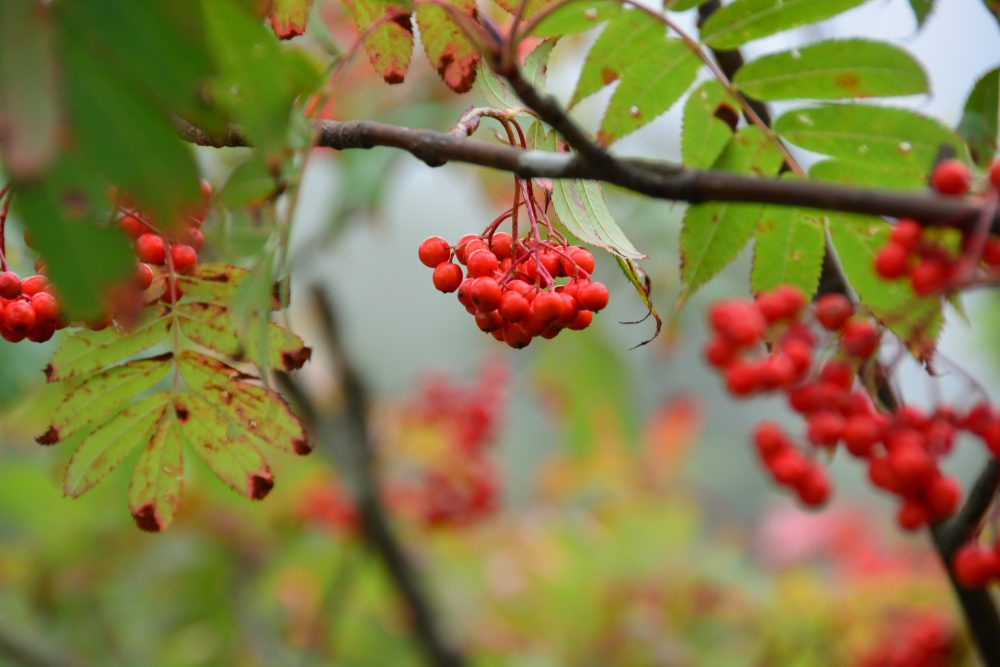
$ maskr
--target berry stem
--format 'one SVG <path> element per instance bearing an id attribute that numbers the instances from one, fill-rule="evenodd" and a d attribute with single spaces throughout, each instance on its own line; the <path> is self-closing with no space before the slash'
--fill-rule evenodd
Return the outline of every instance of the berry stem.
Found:
<path id="1" fill-rule="evenodd" d="M 2 208 L 0 208 L 0 271 L 4 272 L 8 271 L 8 265 L 6 257 L 5 234 L 5 226 L 10 204 L 13 194 L 10 190 L 9 182 L 4 184 L 0 191 L 0 198 L 3 202 Z"/>

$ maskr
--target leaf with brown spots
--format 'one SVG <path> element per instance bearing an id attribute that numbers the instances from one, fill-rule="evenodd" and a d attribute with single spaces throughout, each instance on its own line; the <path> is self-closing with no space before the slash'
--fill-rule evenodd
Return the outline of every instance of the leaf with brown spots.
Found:
<path id="1" fill-rule="evenodd" d="M 171 524 L 182 496 L 183 484 L 183 457 L 177 422 L 172 415 L 167 415 L 160 423 L 155 433 L 143 449 L 135 465 L 129 489 L 129 507 L 138 528 L 150 532 L 160 532 Z"/>
<path id="2" fill-rule="evenodd" d="M 420 33 L 420 38 L 426 54 L 446 85 L 456 93 L 464 93 L 470 90 L 475 80 L 480 56 L 474 44 L 470 42 L 452 17 L 444 8 L 434 5 L 421 5 L 416 12 L 416 18 Z M 476 5 L 474 0 L 452 0 L 451 4 L 456 11 L 469 17 L 471 22 L 476 18 Z"/>
<path id="3" fill-rule="evenodd" d="M 275 35 L 280 39 L 286 40 L 304 34 L 309 14 L 312 4 L 312 0 L 273 0 L 268 18 Z"/>
<path id="4" fill-rule="evenodd" d="M 345 6 L 354 19 L 363 40 L 364 47 L 374 68 L 388 84 L 402 83 L 408 70 L 413 50 L 413 33 L 410 17 L 411 8 L 407 5 L 387 0 L 345 0 Z"/>
<path id="5" fill-rule="evenodd" d="M 170 398 L 169 392 L 157 392 L 115 413 L 91 430 L 79 432 L 76 437 L 70 439 L 77 447 L 67 466 L 63 486 L 64 492 L 71 497 L 78 497 L 101 481 L 133 451 L 148 442 L 166 413 Z"/>

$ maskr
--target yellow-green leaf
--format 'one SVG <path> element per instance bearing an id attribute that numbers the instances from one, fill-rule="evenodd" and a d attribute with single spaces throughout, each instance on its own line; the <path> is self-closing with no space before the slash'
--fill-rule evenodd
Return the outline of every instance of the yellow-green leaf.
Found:
<path id="1" fill-rule="evenodd" d="M 362 36 L 365 49 L 373 66 L 386 82 L 392 84 L 401 83 L 404 79 L 409 67 L 413 49 L 413 33 L 410 18 L 410 7 L 406 4 L 384 0 L 345 0 L 345 6 L 351 14 Z"/>
<path id="2" fill-rule="evenodd" d="M 182 495 L 184 470 L 182 448 L 175 415 L 168 415 L 161 420 L 155 433 L 143 449 L 134 468 L 129 488 L 129 507 L 138 528 L 150 532 L 160 532 L 171 524 Z"/>
<path id="3" fill-rule="evenodd" d="M 455 92 L 462 93 L 470 90 L 476 78 L 477 66 L 480 60 L 479 52 L 448 12 L 440 6 L 432 5 L 420 5 L 415 13 L 420 33 L 420 38 L 427 56 L 447 86 Z M 467 17 L 470 23 L 474 23 L 476 8 L 475 0 L 451 0 L 449 4 L 459 13 Z"/>
<path id="4" fill-rule="evenodd" d="M 163 310 L 149 314 L 132 328 L 127 330 L 121 330 L 113 326 L 97 332 L 82 330 L 67 337 L 57 349 L 51 358 L 45 370 L 46 376 L 49 381 L 72 379 L 93 372 L 120 361 L 154 346 L 166 338 L 171 326 L 171 319 L 164 316 Z"/>

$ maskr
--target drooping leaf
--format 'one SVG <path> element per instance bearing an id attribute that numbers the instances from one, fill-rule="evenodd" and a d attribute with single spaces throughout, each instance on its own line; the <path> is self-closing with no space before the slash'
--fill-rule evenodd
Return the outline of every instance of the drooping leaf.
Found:
<path id="1" fill-rule="evenodd" d="M 254 146 L 266 156 L 282 150 L 287 144 L 291 110 L 296 97 L 313 89 L 319 81 L 319 71 L 298 48 L 281 48 L 274 35 L 252 15 L 230 0 L 214 0 L 202 4 L 208 45 L 220 74 L 212 81 L 211 92 L 213 99 L 239 123 Z"/>
<path id="2" fill-rule="evenodd" d="M 657 337 L 662 329 L 663 321 L 653 303 L 651 294 L 652 282 L 635 261 L 617 255 L 615 258 L 622 272 L 632 285 L 647 310 L 647 315 L 633 323 L 637 324 L 651 317 L 655 323 L 655 328 L 652 336 L 634 346 L 633 348 L 647 344 Z"/>
<path id="3" fill-rule="evenodd" d="M 847 162 L 894 171 L 897 175 L 894 181 L 909 183 L 911 187 L 922 188 L 941 145 L 950 146 L 962 158 L 967 157 L 967 151 L 959 138 L 939 122 L 909 110 L 876 106 L 846 104 L 796 109 L 783 114 L 774 123 L 774 130 L 785 139 L 797 146 Z"/>
<path id="4" fill-rule="evenodd" d="M 975 84 L 966 101 L 958 130 L 959 135 L 966 141 L 974 161 L 984 169 L 990 164 L 997 150 L 998 125 L 1000 114 L 1000 66 L 984 74 Z"/>
<path id="5" fill-rule="evenodd" d="M 57 84 L 58 66 L 55 49 L 50 8 L 29 0 L 11 0 L 0 4 L 0 134 L 4 139 L 0 144 L 5 170 L 15 177 L 25 179 L 33 177 L 40 173 L 52 157 L 55 151 L 60 112 L 60 103 Z"/>
<path id="6" fill-rule="evenodd" d="M 84 379 L 69 388 L 67 395 L 52 413 L 48 430 L 36 440 L 42 444 L 54 444 L 94 425 L 106 416 L 109 409 L 113 409 L 154 387 L 164 378 L 171 367 L 172 352 L 159 356 L 131 361 L 124 364 L 111 367 Z"/>
<path id="7" fill-rule="evenodd" d="M 836 253 L 848 281 L 864 305 L 917 355 L 922 358 L 931 351 L 940 331 L 942 320 L 941 302 L 938 298 L 920 298 L 914 294 L 907 280 L 886 281 L 874 272 L 874 257 L 887 240 L 890 232 L 890 226 L 879 218 L 838 213 L 829 215 L 829 232 Z"/>
<path id="8" fill-rule="evenodd" d="M 285 402 L 275 391 L 251 383 L 238 371 L 219 361 L 191 351 L 187 351 L 181 354 L 179 361 L 180 371 L 186 382 L 222 415 L 239 426 L 257 447 L 272 447 L 287 453 L 304 454 L 310 451 L 304 428 Z"/>
<path id="9" fill-rule="evenodd" d="M 118 230 L 102 226 L 104 214 L 98 207 L 103 204 L 105 195 L 93 180 L 93 166 L 89 167 L 90 174 L 85 173 L 86 167 L 72 160 L 70 154 L 63 154 L 42 178 L 19 185 L 12 206 L 30 231 L 33 243 L 47 265 L 47 273 L 58 290 L 67 316 L 87 319 L 97 316 L 103 309 L 102 296 L 109 284 L 127 277 L 134 268 L 134 255 Z"/>
<path id="10" fill-rule="evenodd" d="M 544 17 L 531 32 L 532 35 L 544 37 L 559 37 L 587 31 L 610 19 L 621 11 L 623 5 L 613 0 L 594 0 L 590 2 L 571 2 L 564 4 L 553 10 Z"/>
<path id="11" fill-rule="evenodd" d="M 165 413 L 170 402 L 169 392 L 157 392 L 115 413 L 91 431 L 75 438 L 79 443 L 67 466 L 63 487 L 66 494 L 72 497 L 78 497 L 101 481 L 133 451 L 146 444 L 152 436 Z"/>
<path id="12" fill-rule="evenodd" d="M 751 287 L 756 292 L 771 290 L 782 284 L 791 284 L 800 288 L 807 297 L 813 296 L 818 286 L 825 252 L 827 214 L 822 211 L 797 207 L 766 206 L 756 229 L 753 267 L 751 275 Z"/>
<path id="13" fill-rule="evenodd" d="M 183 485 L 183 453 L 176 420 L 172 413 L 161 420 L 157 429 L 143 449 L 134 467 L 129 489 L 129 508 L 138 527 L 149 532 L 159 532 L 169 527 L 181 500 Z"/>
<path id="14" fill-rule="evenodd" d="M 862 4 L 864 0 L 737 0 L 713 13 L 701 28 L 701 39 L 710 47 L 721 50 L 734 49 L 748 42 L 793 28 L 826 19 Z"/>
<path id="15" fill-rule="evenodd" d="M 718 202 L 692 205 L 686 211 L 681 233 L 681 259 L 682 279 L 685 285 L 682 301 L 688 297 L 735 259 L 752 237 L 764 210 L 760 204 Z M 774 176 L 781 167 L 784 157 L 771 140 L 755 127 L 748 126 L 741 129 L 733 138 L 713 167 L 720 170 L 754 174 L 767 177 Z"/>
<path id="16" fill-rule="evenodd" d="M 928 93 L 928 82 L 924 70 L 916 60 L 902 49 L 886 43 L 860 39 L 846 39 L 819 42 L 800 48 L 764 56 L 743 65 L 736 73 L 734 83 L 744 93 L 753 98 L 765 101 L 795 99 L 832 99 L 893 96 Z"/>
<path id="17" fill-rule="evenodd" d="M 279 39 L 290 39 L 305 33 L 307 23 L 313 0 L 273 0 L 269 16 L 269 20 L 274 32 Z"/>
<path id="18" fill-rule="evenodd" d="M 358 30 L 363 36 L 364 47 L 374 68 L 388 84 L 402 83 L 408 70 L 413 50 L 413 34 L 409 6 L 401 3 L 388 0 L 345 0 L 345 5 L 353 17 Z"/>
<path id="19" fill-rule="evenodd" d="M 738 107 L 721 84 L 716 79 L 711 79 L 698 86 L 690 95 L 685 105 L 682 124 L 681 143 L 681 151 L 683 164 L 688 167 L 697 169 L 710 167 L 718 159 L 733 135 L 733 127 L 739 117 Z"/>
<path id="20" fill-rule="evenodd" d="M 45 370 L 46 376 L 49 382 L 72 379 L 91 373 L 148 349 L 161 342 L 167 335 L 171 326 L 171 320 L 162 313 L 150 313 L 134 327 L 127 331 L 118 331 L 114 326 L 95 332 L 81 330 L 65 338 L 51 358 Z"/>
<path id="21" fill-rule="evenodd" d="M 597 246 L 622 257 L 633 259 L 639 259 L 646 256 L 639 252 L 623 233 L 608 208 L 599 183 L 595 181 L 581 181 L 560 179 L 553 182 L 552 202 L 558 218 L 574 236 L 587 243 Z"/>
<path id="22" fill-rule="evenodd" d="M 447 86 L 455 92 L 462 93 L 469 91 L 475 81 L 480 55 L 478 49 L 465 35 L 448 12 L 440 6 L 432 5 L 420 5 L 416 11 L 416 18 L 420 33 L 420 39 L 428 58 Z M 475 0 L 451 0 L 450 5 L 457 11 L 467 16 L 472 23 L 476 13 Z"/>
<path id="23" fill-rule="evenodd" d="M 251 443 L 247 434 L 235 428 L 233 422 L 217 411 L 210 403 L 197 393 L 188 393 L 176 400 L 174 409 L 177 417 L 181 439 L 194 449 L 217 477 L 221 481 L 238 493 L 252 500 L 259 500 L 266 496 L 273 487 L 273 477 L 269 467 L 261 454 Z"/>
<path id="24" fill-rule="evenodd" d="M 917 23 L 918 29 L 922 27 L 934 8 L 935 0 L 908 0 Z"/>

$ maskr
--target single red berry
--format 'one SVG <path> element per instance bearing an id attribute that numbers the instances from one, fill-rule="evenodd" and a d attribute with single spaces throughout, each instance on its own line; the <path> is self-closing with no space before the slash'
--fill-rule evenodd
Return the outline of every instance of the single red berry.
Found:
<path id="1" fill-rule="evenodd" d="M 831 486 L 827 475 L 823 468 L 813 465 L 808 468 L 807 472 L 798 479 L 795 487 L 800 500 L 805 505 L 809 507 L 818 507 L 822 505 L 828 500 L 831 493 Z"/>
<path id="2" fill-rule="evenodd" d="M 578 312 L 581 308 L 575 298 L 565 293 L 556 292 L 563 303 L 562 312 L 557 321 L 559 325 L 564 327 L 569 325 L 575 319 Z"/>
<path id="3" fill-rule="evenodd" d="M 949 273 L 949 266 L 937 258 L 930 257 L 922 260 L 913 268 L 910 277 L 910 282 L 914 292 L 921 296 L 926 296 L 939 291 L 945 286 Z"/>
<path id="4" fill-rule="evenodd" d="M 467 235 L 462 237 L 456 247 L 456 257 L 461 264 L 466 264 L 469 256 L 478 250 L 488 250 L 487 244 L 478 237 L 474 235 Z"/>
<path id="5" fill-rule="evenodd" d="M 767 322 L 771 323 L 797 315 L 805 305 L 805 299 L 801 289 L 791 285 L 781 285 L 771 291 L 762 293 L 757 296 L 756 303 L 757 307 Z"/>
<path id="6" fill-rule="evenodd" d="M 164 264 L 166 256 L 166 245 L 164 239 L 156 234 L 146 233 L 139 236 L 136 240 L 136 251 L 140 260 L 149 264 L 160 265 Z"/>
<path id="7" fill-rule="evenodd" d="M 149 230 L 144 223 L 133 215 L 125 214 L 119 219 L 119 226 L 130 238 L 135 239 L 147 231 Z"/>
<path id="8" fill-rule="evenodd" d="M 178 280 L 168 280 L 165 284 L 165 290 L 160 298 L 163 303 L 174 303 L 182 298 L 183 294 L 182 286 Z M 108 323 L 110 323 L 110 315 L 108 318 Z"/>
<path id="9" fill-rule="evenodd" d="M 849 452 L 855 456 L 865 458 L 869 456 L 881 436 L 881 429 L 877 419 L 867 415 L 853 415 L 846 420 L 842 436 L 845 445 Z"/>
<path id="10" fill-rule="evenodd" d="M 496 310 L 486 312 L 480 311 L 476 313 L 475 320 L 478 328 L 485 333 L 489 333 L 502 328 L 505 323 Z"/>
<path id="11" fill-rule="evenodd" d="M 989 236 L 985 242 L 982 253 L 982 259 L 991 269 L 1000 269 L 1000 236 Z"/>
<path id="12" fill-rule="evenodd" d="M 14 333 L 23 337 L 27 335 L 35 325 L 36 319 L 36 315 L 30 304 L 26 301 L 16 301 L 7 305 L 3 312 L 3 321 L 4 327 Z"/>
<path id="13" fill-rule="evenodd" d="M 937 468 L 934 462 L 921 446 L 893 446 L 890 440 L 888 458 L 891 468 L 898 483 L 901 488 L 915 490 L 923 488 L 931 481 L 938 472 Z"/>
<path id="14" fill-rule="evenodd" d="M 46 292 L 40 292 L 31 297 L 30 305 L 35 314 L 36 324 L 40 322 L 48 322 L 55 323 L 59 316 L 59 304 L 55 297 Z"/>
<path id="15" fill-rule="evenodd" d="M 56 330 L 56 322 L 53 320 L 46 320 L 44 321 L 36 321 L 35 325 L 27 335 L 28 340 L 38 343 L 42 343 L 51 339 Z"/>
<path id="16" fill-rule="evenodd" d="M 875 327 L 866 319 L 851 319 L 844 325 L 841 335 L 840 343 L 843 350 L 850 355 L 862 359 L 866 359 L 872 356 L 878 347 L 879 335 Z"/>
<path id="17" fill-rule="evenodd" d="M 547 252 L 539 253 L 539 261 L 550 276 L 554 277 L 560 275 L 560 270 L 561 266 L 560 257 L 553 252 Z"/>
<path id="18" fill-rule="evenodd" d="M 795 377 L 798 378 L 802 377 L 812 366 L 812 346 L 804 341 L 797 339 L 790 339 L 781 343 L 780 348 L 782 355 L 788 358 L 792 365 Z"/>
<path id="19" fill-rule="evenodd" d="M 723 338 L 714 338 L 706 345 L 704 353 L 706 359 L 710 365 L 716 368 L 724 368 L 735 359 L 735 349 L 729 341 Z"/>
<path id="20" fill-rule="evenodd" d="M 846 423 L 845 419 L 838 413 L 830 411 L 822 411 L 811 416 L 808 423 L 806 437 L 812 443 L 819 446 L 834 446 L 843 434 Z"/>
<path id="21" fill-rule="evenodd" d="M 592 311 L 582 309 L 577 311 L 575 318 L 566 327 L 572 330 L 584 330 L 591 324 L 593 317 Z"/>
<path id="22" fill-rule="evenodd" d="M 522 320 L 530 313 L 531 305 L 527 299 L 517 292 L 507 288 L 501 296 L 499 311 L 502 318 L 509 322 L 517 322 Z"/>
<path id="23" fill-rule="evenodd" d="M 599 282 L 590 282 L 579 287 L 577 294 L 577 300 L 582 308 L 588 310 L 596 312 L 601 310 L 608 305 L 609 294 L 605 285 Z"/>
<path id="24" fill-rule="evenodd" d="M 447 293 L 456 291 L 462 283 L 463 275 L 461 267 L 456 264 L 446 261 L 440 263 L 436 266 L 432 275 L 432 281 L 436 289 L 442 292 Z"/>
<path id="25" fill-rule="evenodd" d="M 489 311 L 494 310 L 500 305 L 501 295 L 501 291 L 499 285 L 495 279 L 488 277 L 474 278 L 474 281 L 471 291 L 472 302 L 478 311 Z"/>
<path id="26" fill-rule="evenodd" d="M 807 384 L 788 391 L 788 401 L 791 408 L 798 413 L 807 415 L 818 411 L 823 407 L 821 391 L 819 385 L 815 384 Z"/>
<path id="27" fill-rule="evenodd" d="M 952 561 L 952 568 L 956 578 L 963 587 L 970 588 L 979 588 L 987 584 L 994 575 L 996 568 L 997 555 L 991 551 L 971 541 L 959 548 Z"/>
<path id="28" fill-rule="evenodd" d="M 134 281 L 136 286 L 143 291 L 149 288 L 152 284 L 154 277 L 154 273 L 152 269 L 148 264 L 138 262 L 134 276 Z"/>
<path id="29" fill-rule="evenodd" d="M 958 482 L 950 477 L 941 475 L 934 478 L 927 491 L 926 498 L 932 521 L 940 521 L 951 516 L 957 509 L 962 497 L 962 489 Z"/>
<path id="30" fill-rule="evenodd" d="M 496 257 L 500 260 L 509 259 L 512 255 L 513 238 L 510 234 L 503 232 L 496 232 L 491 237 L 489 246 Z"/>
<path id="31" fill-rule="evenodd" d="M 779 484 L 787 486 L 797 486 L 804 477 L 809 474 L 812 467 L 808 461 L 794 449 L 789 448 L 774 457 L 767 465 L 769 470 L 774 478 Z"/>
<path id="32" fill-rule="evenodd" d="M 887 457 L 870 457 L 869 462 L 868 476 L 872 484 L 879 488 L 892 492 L 897 490 L 898 484 L 891 466 Z"/>
<path id="33" fill-rule="evenodd" d="M 912 531 L 919 529 L 927 523 L 928 519 L 927 512 L 923 505 L 913 500 L 906 500 L 899 509 L 897 515 L 897 523 L 903 530 Z"/>
<path id="34" fill-rule="evenodd" d="M 481 249 L 468 254 L 467 257 L 467 266 L 469 276 L 474 277 L 491 276 L 499 267 L 499 262 L 496 256 L 490 251 L 486 249 Z"/>
<path id="35" fill-rule="evenodd" d="M 0 298 L 10 299 L 14 299 L 21 295 L 22 291 L 22 286 L 19 278 L 15 273 L 7 271 L 0 274 Z"/>
<path id="36" fill-rule="evenodd" d="M 447 262 L 451 254 L 451 249 L 449 243 L 443 238 L 439 236 L 431 236 L 423 240 L 418 248 L 418 256 L 421 263 L 430 268 L 434 268 L 444 262 Z"/>
<path id="37" fill-rule="evenodd" d="M 761 387 L 767 389 L 777 389 L 787 387 L 795 381 L 796 375 L 795 365 L 790 358 L 779 352 L 768 357 L 760 364 L 758 372 Z"/>
<path id="38" fill-rule="evenodd" d="M 988 172 L 988 180 L 993 189 L 1000 190 L 1000 158 L 992 163 Z"/>
<path id="39" fill-rule="evenodd" d="M 816 301 L 814 310 L 817 321 L 828 331 L 839 331 L 855 311 L 850 300 L 842 294 L 833 293 L 822 296 Z"/>
<path id="40" fill-rule="evenodd" d="M 854 378 L 854 371 L 852 367 L 846 363 L 836 359 L 832 359 L 823 366 L 819 373 L 819 378 L 823 381 L 828 382 L 848 391 L 853 386 Z"/>
<path id="41" fill-rule="evenodd" d="M 791 447 L 786 436 L 780 426 L 773 422 L 766 421 L 759 424 L 754 433 L 754 442 L 758 453 L 762 461 L 767 462 L 773 461 L 779 454 L 787 450 Z"/>
<path id="42" fill-rule="evenodd" d="M 25 278 L 21 283 L 21 291 L 24 296 L 33 296 L 38 293 L 46 290 L 49 286 L 49 281 L 45 276 L 38 274 Z"/>
<path id="43" fill-rule="evenodd" d="M 877 274 L 884 279 L 891 280 L 898 278 L 906 274 L 908 270 L 909 251 L 904 247 L 894 242 L 890 242 L 881 248 L 878 252 L 875 259 L 874 267 Z"/>
<path id="44" fill-rule="evenodd" d="M 580 277 L 588 277 L 593 273 L 595 266 L 595 260 L 592 254 L 586 249 L 579 247 L 571 247 L 566 254 L 571 261 L 563 260 L 563 271 L 565 275 L 575 277 L 580 273 Z"/>
<path id="45" fill-rule="evenodd" d="M 196 227 L 189 227 L 183 231 L 179 238 L 180 241 L 189 245 L 197 251 L 200 251 L 204 245 L 205 239 L 204 233 Z"/>
<path id="46" fill-rule="evenodd" d="M 727 388 L 732 395 L 737 396 L 747 396 L 757 391 L 760 385 L 759 373 L 757 367 L 741 361 L 736 361 L 727 368 L 725 376 Z"/>
<path id="47" fill-rule="evenodd" d="M 515 349 L 521 349 L 529 345 L 532 339 L 532 335 L 524 330 L 517 324 L 509 324 L 504 327 L 503 332 L 504 341 L 511 347 Z"/>
<path id="48" fill-rule="evenodd" d="M 752 345 L 760 341 L 766 330 L 767 323 L 763 316 L 754 304 L 740 301 L 731 301 L 717 304 L 710 309 L 709 314 L 710 322 L 715 330 L 739 346 L 747 346 Z"/>
<path id="49" fill-rule="evenodd" d="M 534 314 L 539 318 L 547 322 L 561 318 L 564 308 L 564 304 L 560 295 L 553 292 L 542 292 L 534 299 L 533 306 Z"/>
<path id="50" fill-rule="evenodd" d="M 968 190 L 970 183 L 970 173 L 964 163 L 956 159 L 945 159 L 935 167 L 931 179 L 932 188 L 941 194 L 957 196 L 963 194 Z"/>
<path id="51" fill-rule="evenodd" d="M 910 251 L 917 247 L 921 239 L 923 231 L 922 227 L 917 221 L 910 219 L 900 219 L 893 228 L 890 235 L 890 242 L 901 246 L 908 251 Z"/>
<path id="52" fill-rule="evenodd" d="M 175 244 L 170 247 L 171 260 L 173 265 L 173 269 L 178 272 L 184 272 L 194 267 L 198 259 L 198 255 L 194 248 L 185 244 Z"/>

